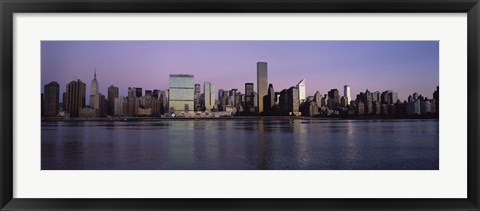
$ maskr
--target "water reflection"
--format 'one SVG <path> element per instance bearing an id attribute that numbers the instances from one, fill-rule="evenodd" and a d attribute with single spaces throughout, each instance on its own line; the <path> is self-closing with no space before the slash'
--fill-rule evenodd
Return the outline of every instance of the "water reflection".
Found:
<path id="1" fill-rule="evenodd" d="M 395 120 L 383 121 L 333 120 L 262 120 L 223 120 L 219 121 L 205 120 L 171 121 L 119 122 L 42 122 L 42 170 L 57 169 L 138 169 L 153 170 L 167 169 L 171 170 L 208 169 L 226 170 L 243 169 L 303 169 L 307 170 L 340 169 L 438 169 L 438 120 L 417 120 L 410 121 Z"/>

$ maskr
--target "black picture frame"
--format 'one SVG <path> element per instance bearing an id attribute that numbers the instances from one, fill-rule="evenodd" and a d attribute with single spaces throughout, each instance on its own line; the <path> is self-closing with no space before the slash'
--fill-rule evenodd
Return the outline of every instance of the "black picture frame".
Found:
<path id="1" fill-rule="evenodd" d="M 371 210 L 375 209 L 388 210 L 479 210 L 479 154 L 480 150 L 478 142 L 479 74 L 480 48 L 479 35 L 480 6 L 478 0 L 327 0 L 201 0 L 92 0 L 85 1 L 72 0 L 0 0 L 1 22 L 0 29 L 1 33 L 0 46 L 2 52 L 0 57 L 1 71 L 0 100 L 1 137 L 0 150 L 0 204 L 1 210 L 64 210 L 70 209 L 81 210 L 117 210 L 121 209 L 144 210 L 303 210 L 309 209 L 338 210 Z M 464 199 L 22 199 L 13 198 L 13 125 L 13 64 L 13 13 L 116 13 L 118 12 L 154 13 L 158 12 L 173 13 L 200 12 L 245 13 L 250 12 L 257 13 L 261 12 L 274 13 L 284 12 L 313 13 L 323 12 L 336 13 L 342 12 L 353 13 L 467 13 L 468 23 L 468 165 L 468 197 Z"/>

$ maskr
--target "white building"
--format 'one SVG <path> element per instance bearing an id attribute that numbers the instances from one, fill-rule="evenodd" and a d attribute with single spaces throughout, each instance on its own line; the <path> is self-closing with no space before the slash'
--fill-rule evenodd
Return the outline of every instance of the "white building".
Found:
<path id="1" fill-rule="evenodd" d="M 345 97 L 347 101 L 347 105 L 350 105 L 350 103 L 352 99 L 350 93 L 350 86 L 348 85 L 344 85 L 344 97 Z"/>
<path id="2" fill-rule="evenodd" d="M 306 98 L 306 88 L 305 79 L 303 79 L 296 85 L 297 91 L 298 89 L 298 94 L 300 102 L 305 102 Z"/>

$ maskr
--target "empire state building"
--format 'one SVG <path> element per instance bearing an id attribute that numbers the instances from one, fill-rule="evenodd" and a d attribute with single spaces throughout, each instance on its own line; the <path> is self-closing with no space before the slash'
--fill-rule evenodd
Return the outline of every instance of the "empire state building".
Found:
<path id="1" fill-rule="evenodd" d="M 94 75 L 93 73 L 93 78 L 91 87 L 90 88 L 90 107 L 94 109 L 100 109 L 100 93 L 98 90 L 97 72 L 97 70 L 96 69 Z"/>

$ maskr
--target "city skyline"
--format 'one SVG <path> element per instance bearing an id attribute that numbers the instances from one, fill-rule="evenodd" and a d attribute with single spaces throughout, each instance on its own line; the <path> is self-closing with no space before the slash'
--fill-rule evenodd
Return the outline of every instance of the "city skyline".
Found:
<path id="1" fill-rule="evenodd" d="M 202 85 L 202 91 L 205 82 L 211 82 L 217 89 L 238 89 L 242 91 L 245 83 L 253 83 L 257 92 L 257 62 L 264 61 L 268 63 L 268 84 L 272 83 L 277 91 L 297 85 L 300 80 L 306 79 L 306 96 L 313 96 L 317 90 L 323 95 L 332 89 L 342 90 L 346 82 L 351 88 L 351 96 L 367 90 L 376 91 L 395 90 L 402 101 L 407 100 L 408 95 L 415 92 L 430 98 L 434 87 L 438 86 L 438 42 L 434 41 L 281 41 L 43 41 L 42 46 L 42 86 L 52 81 L 57 81 L 60 85 L 60 92 L 65 92 L 65 84 L 77 79 L 84 81 L 88 88 L 95 71 L 99 82 L 99 92 L 105 95 L 109 86 L 113 85 L 120 88 L 119 96 L 126 96 L 128 87 L 141 87 L 145 90 L 159 89 L 168 90 L 168 75 L 173 74 L 193 74 L 195 79 L 194 83 Z M 152 64 L 155 54 L 151 51 L 166 48 L 160 55 L 171 53 L 171 57 L 186 49 L 181 58 L 170 58 L 174 61 L 167 61 L 163 64 Z M 214 58 L 210 55 L 197 55 L 201 51 L 208 51 L 200 47 L 218 49 L 211 54 L 217 54 L 223 52 L 228 55 L 218 58 L 231 58 L 225 61 Z M 253 61 L 248 50 L 253 54 L 258 54 L 253 50 L 260 47 L 269 47 L 260 53 L 272 59 L 257 59 Z M 313 53 L 324 54 L 328 50 L 335 55 L 327 56 L 319 61 L 301 57 L 302 55 L 311 58 Z M 140 64 L 137 71 L 120 70 L 130 67 L 117 66 L 126 63 Z M 329 66 L 343 58 L 342 63 L 337 63 L 336 72 L 329 69 L 315 72 L 314 68 L 321 69 Z M 194 64 L 200 57 L 212 57 L 213 61 L 209 60 Z M 91 71 L 79 71 L 80 68 L 85 68 L 92 64 L 96 64 L 91 67 Z M 236 46 L 242 53 L 226 51 Z M 113 60 L 130 55 L 131 59 L 126 58 L 110 64 Z M 229 64 L 234 71 L 224 72 Z M 297 66 L 299 71 L 288 71 L 293 66 Z M 233 57 L 234 54 L 241 54 L 247 57 Z M 281 58 L 296 55 L 286 61 Z M 167 68 L 175 63 L 179 67 Z M 363 51 L 371 54 L 360 56 Z M 352 62 L 360 66 L 352 67 Z M 209 67 L 212 71 L 202 71 Z M 286 52 L 289 47 L 295 48 Z M 246 60 L 254 62 L 246 64 Z M 282 49 L 284 52 L 273 51 Z M 103 56 L 96 57 L 100 52 Z M 114 52 L 106 53 L 115 50 L 120 52 Z M 341 77 L 346 74 L 350 77 Z M 178 47 L 172 51 L 173 46 Z M 384 68 L 383 73 L 379 68 Z M 398 68 L 404 68 L 401 72 Z"/>

